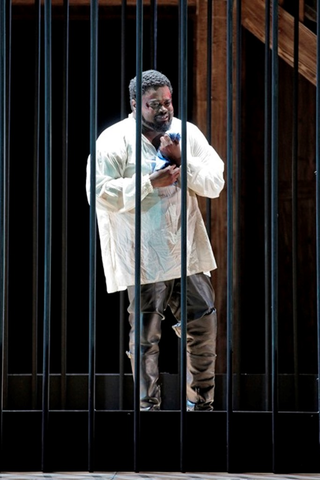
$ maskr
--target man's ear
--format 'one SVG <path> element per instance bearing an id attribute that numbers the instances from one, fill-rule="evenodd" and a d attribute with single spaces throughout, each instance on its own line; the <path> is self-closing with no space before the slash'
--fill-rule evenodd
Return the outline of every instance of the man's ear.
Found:
<path id="1" fill-rule="evenodd" d="M 136 101 L 137 100 L 133 99 L 131 101 L 131 107 L 133 111 L 136 109 Z"/>

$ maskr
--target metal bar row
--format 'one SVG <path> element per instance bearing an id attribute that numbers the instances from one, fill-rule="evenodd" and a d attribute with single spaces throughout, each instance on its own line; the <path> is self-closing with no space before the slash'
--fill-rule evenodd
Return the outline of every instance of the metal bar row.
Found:
<path id="1" fill-rule="evenodd" d="M 6 272 L 6 249 L 7 245 L 6 217 L 6 177 L 7 155 L 7 131 L 6 127 L 7 105 L 6 99 L 7 63 L 7 42 L 6 3 L 1 1 L 0 8 L 0 157 L 0 236 L 0 293 L 1 297 L 0 324 L 0 362 L 1 360 L 0 373 L 1 389 L 0 434 L 2 439 L 3 423 L 3 404 L 4 366 L 3 362 L 4 354 L 4 326 L 5 322 L 6 286 L 5 278 Z M 0 453 L 2 453 L 2 445 L 0 445 Z"/>
<path id="2" fill-rule="evenodd" d="M 271 222 L 271 288 L 271 331 L 272 353 L 272 443 L 274 451 L 273 458 L 273 468 L 276 468 L 275 462 L 276 458 L 275 454 L 277 427 L 278 399 L 278 97 L 279 93 L 278 86 L 279 79 L 278 66 L 278 15 L 272 15 L 272 53 L 271 64 L 272 68 L 271 73 L 272 78 L 271 87 Z M 278 0 L 273 0 L 272 5 L 272 12 L 278 11 Z"/>
<path id="3" fill-rule="evenodd" d="M 186 461 L 186 403 L 186 360 L 187 316 L 187 285 L 186 281 L 187 275 L 187 144 L 186 140 L 187 130 L 186 126 L 188 105 L 187 100 L 188 86 L 187 82 L 188 62 L 188 9 L 187 0 L 180 0 L 179 7 L 179 28 L 180 40 L 179 45 L 180 49 L 179 54 L 179 91 L 180 99 L 179 103 L 180 107 L 181 129 L 181 330 L 180 353 L 180 470 L 185 473 L 186 469 L 185 463 Z"/>
<path id="4" fill-rule="evenodd" d="M 44 159 L 45 167 L 44 190 L 45 209 L 44 218 L 44 290 L 43 331 L 43 364 L 42 371 L 43 375 L 42 388 L 42 471 L 46 471 L 46 458 L 48 454 L 48 426 L 49 420 L 50 358 L 50 340 L 51 318 L 51 299 L 52 251 L 52 23 L 51 0 L 46 0 L 44 6 L 44 69 L 45 73 L 44 78 Z"/>
<path id="5" fill-rule="evenodd" d="M 141 310 L 141 284 L 140 280 L 141 276 L 141 194 L 141 146 L 142 124 L 142 93 L 141 88 L 143 64 L 143 0 L 138 0 L 136 4 L 136 164 L 135 168 L 136 174 L 135 218 L 135 324 L 134 339 L 135 343 L 134 356 L 134 377 L 135 381 L 134 388 L 134 471 L 140 471 L 140 457 L 141 453 L 140 442 L 140 346 L 140 338 L 142 327 L 141 323 L 142 319 Z"/>
<path id="6" fill-rule="evenodd" d="M 233 352 L 233 328 L 234 312 L 233 308 L 234 296 L 233 288 L 234 268 L 234 259 L 233 255 L 234 249 L 233 222 L 234 222 L 233 199 L 234 186 L 233 177 L 234 168 L 233 155 L 233 59 L 233 0 L 228 0 L 227 4 L 227 97 L 227 157 L 226 161 L 227 173 L 226 185 L 227 191 L 227 423 L 226 427 L 227 433 L 227 459 L 228 471 L 230 469 L 232 454 L 232 433 L 233 389 L 232 374 Z"/>
<path id="7" fill-rule="evenodd" d="M 320 187 L 319 183 L 320 161 L 320 0 L 317 0 L 317 69 L 316 98 L 316 252 L 317 274 L 317 364 L 318 377 L 320 374 L 320 228 Z M 318 386 L 318 422 L 318 431 L 319 449 L 320 447 L 320 387 Z"/>
<path id="8" fill-rule="evenodd" d="M 91 170 L 90 223 L 89 227 L 90 235 L 90 241 L 89 264 L 90 264 L 89 275 L 89 359 L 88 406 L 89 410 L 88 421 L 88 469 L 91 473 L 94 469 L 95 424 L 95 346 L 96 308 L 96 246 L 97 242 L 96 221 L 96 216 L 95 212 L 96 206 L 95 184 L 96 172 L 96 148 L 95 144 L 97 136 L 97 112 L 98 92 L 97 88 L 98 82 L 98 0 L 91 1 L 90 16 L 90 140 Z"/>
<path id="9" fill-rule="evenodd" d="M 33 293 L 32 312 L 32 388 L 33 396 L 32 400 L 33 408 L 36 408 L 38 393 L 38 381 L 37 377 L 38 369 L 38 337 L 39 315 L 39 240 L 40 235 L 39 192 L 40 148 L 40 128 L 41 86 L 41 31 L 41 2 L 38 0 L 35 4 L 35 69 L 34 92 L 34 131 L 33 154 L 33 179 L 32 183 L 33 193 L 33 212 L 32 219 L 34 226 L 32 244 L 32 262 L 34 266 L 32 274 L 32 289 Z"/>
<path id="10" fill-rule="evenodd" d="M 272 414 L 273 471 L 278 471 L 277 456 L 279 399 L 278 356 L 278 293 L 279 287 L 278 228 L 279 182 L 278 136 L 279 98 L 278 15 L 272 15 L 272 26 L 269 13 L 278 11 L 278 0 L 266 0 L 265 49 L 264 216 L 265 246 L 265 406 Z M 234 0 L 227 0 L 227 113 L 227 311 L 227 388 L 226 405 L 227 469 L 232 472 L 234 427 L 234 356 L 239 340 L 235 334 L 235 318 L 239 320 L 241 292 L 234 292 L 234 276 L 240 282 L 239 264 L 241 253 L 239 238 L 240 225 L 241 145 L 241 67 L 242 61 L 241 0 L 236 1 L 236 37 L 234 37 Z M 52 11 L 51 0 L 45 0 L 43 14 L 44 32 L 44 237 L 42 373 L 42 448 L 41 467 L 44 472 L 48 467 L 48 437 L 50 402 L 51 295 L 52 283 Z M 9 217 L 8 200 L 10 153 L 9 145 L 10 129 L 10 61 L 8 39 L 10 44 L 11 11 L 5 0 L 1 0 L 0 39 L 0 254 L 1 317 L 0 321 L 1 367 L 1 406 L 0 419 L 2 432 L 8 370 L 6 328 L 8 297 L 8 235 Z M 98 33 L 99 17 L 98 0 L 90 0 L 90 131 L 91 175 L 89 269 L 88 394 L 88 471 L 95 472 L 96 404 L 96 261 L 97 253 L 95 180 L 98 103 Z M 179 392 L 180 396 L 180 468 L 183 473 L 186 469 L 186 309 L 186 245 L 187 223 L 186 198 L 187 179 L 186 170 L 186 124 L 188 113 L 188 5 L 187 0 L 179 0 L 179 107 L 182 124 L 182 165 L 181 270 L 182 330 L 180 350 Z M 35 53 L 33 195 L 33 294 L 32 374 L 33 408 L 37 406 L 38 372 L 39 288 L 39 210 L 40 130 L 42 34 L 41 1 L 35 1 L 36 30 Z M 62 306 L 61 363 L 61 405 L 66 408 L 67 384 L 68 229 L 68 182 L 69 70 L 69 2 L 64 0 L 64 47 L 62 191 L 62 269 L 61 284 Z M 299 366 L 297 339 L 298 335 L 297 300 L 297 209 L 298 106 L 299 23 L 299 2 L 295 1 L 293 92 L 292 217 L 292 255 L 293 273 L 292 277 L 295 393 L 297 407 L 299 392 L 297 381 Z M 134 368 L 134 471 L 140 471 L 141 443 L 140 392 L 140 320 L 141 202 L 138 194 L 136 198 L 135 275 L 135 337 Z M 141 91 L 141 75 L 143 70 L 144 12 L 142 0 L 136 0 L 136 67 L 137 87 L 136 128 L 136 192 L 141 191 L 141 134 L 142 130 Z M 214 2 L 209 0 L 207 8 L 208 19 L 207 28 L 207 137 L 211 142 L 212 57 Z M 317 175 L 316 201 L 317 253 L 317 368 L 320 373 L 319 262 L 319 188 Z M 121 63 L 121 117 L 125 116 L 125 59 L 126 43 L 125 28 L 127 4 L 123 0 L 121 23 L 122 58 Z M 157 2 L 152 2 L 152 61 L 155 69 L 158 63 L 157 26 Z M 123 358 L 123 343 L 125 315 L 124 298 L 120 295 L 119 359 Z M 316 129 L 316 163 L 319 172 L 319 86 L 317 82 Z M 124 383 L 124 366 L 120 359 L 119 404 L 123 409 Z M 207 227 L 211 236 L 211 206 L 207 201 Z M 318 29 L 320 21 L 320 0 L 317 0 Z M 234 38 L 236 42 L 236 72 L 234 72 Z M 234 102 L 234 78 L 236 78 L 236 102 Z M 318 389 L 318 408 L 320 411 L 320 394 Z M 236 136 L 232 129 L 236 119 Z M 317 34 L 318 59 L 320 48 Z M 319 61 L 316 74 L 319 80 Z"/>

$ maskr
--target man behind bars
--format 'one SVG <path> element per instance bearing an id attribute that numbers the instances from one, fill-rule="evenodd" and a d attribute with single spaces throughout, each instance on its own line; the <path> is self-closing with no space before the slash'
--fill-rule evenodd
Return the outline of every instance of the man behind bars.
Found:
<path id="1" fill-rule="evenodd" d="M 161 323 L 169 306 L 177 322 L 173 329 L 180 336 L 181 292 L 181 192 L 180 175 L 181 161 L 180 138 L 182 125 L 180 120 L 174 116 L 171 82 L 166 76 L 155 70 L 142 71 L 142 126 L 141 149 L 141 307 L 140 410 L 160 410 L 161 394 L 159 383 L 159 344 L 161 337 Z M 224 186 L 224 163 L 197 127 L 188 121 L 186 141 L 187 179 L 187 373 L 187 410 L 213 411 L 215 372 L 217 324 L 214 294 L 209 272 L 217 267 L 197 200 L 197 195 L 212 198 L 218 197 Z M 136 171 L 136 77 L 129 84 L 130 103 L 132 111 L 127 118 L 103 130 L 96 143 L 96 209 L 102 257 L 108 293 L 127 289 L 129 300 L 128 310 L 130 326 L 129 355 L 134 374 L 135 328 L 135 291 L 135 203 Z M 90 155 L 87 166 L 87 194 L 90 201 Z"/>

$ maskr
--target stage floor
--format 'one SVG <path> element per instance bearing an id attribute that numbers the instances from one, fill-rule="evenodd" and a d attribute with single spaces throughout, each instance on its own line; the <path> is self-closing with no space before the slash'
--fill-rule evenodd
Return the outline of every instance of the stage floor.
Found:
<path id="1" fill-rule="evenodd" d="M 38 472 L 14 472 L 6 473 L 4 472 L 0 474 L 0 480 L 4 479 L 9 480 L 38 480 L 43 479 L 66 480 L 227 480 L 225 479 L 234 480 L 320 480 L 320 474 L 287 474 L 257 473 L 249 473 L 233 474 L 221 472 L 214 473 L 200 472 L 181 473 L 177 472 L 140 472 L 142 473 L 126 472 L 84 473 L 76 472 L 75 473 L 69 472 L 44 473 Z"/>

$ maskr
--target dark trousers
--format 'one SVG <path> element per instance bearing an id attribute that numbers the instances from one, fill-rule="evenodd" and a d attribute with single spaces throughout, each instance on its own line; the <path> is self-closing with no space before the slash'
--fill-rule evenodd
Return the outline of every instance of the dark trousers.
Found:
<path id="1" fill-rule="evenodd" d="M 212 410 L 214 398 L 216 348 L 217 326 L 217 321 L 214 303 L 215 297 L 210 278 L 201 273 L 187 277 L 187 398 L 189 409 L 204 410 Z M 165 310 L 169 306 L 178 323 L 173 327 L 177 335 L 180 336 L 181 295 L 181 279 L 177 279 L 163 282 L 141 285 L 141 314 L 142 318 L 141 327 L 140 387 L 141 409 L 159 409 L 161 401 L 160 388 L 158 384 L 159 372 L 158 362 L 159 356 L 159 342 L 161 338 L 161 322 L 165 317 Z M 130 327 L 129 346 L 132 369 L 134 373 L 135 325 L 135 287 L 128 287 L 128 294 L 130 303 L 128 308 Z"/>

